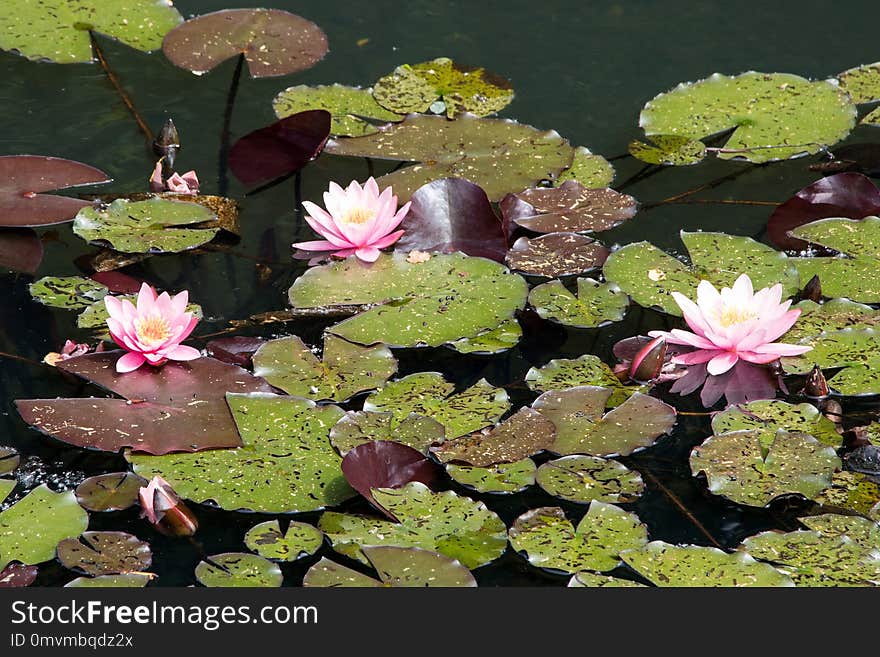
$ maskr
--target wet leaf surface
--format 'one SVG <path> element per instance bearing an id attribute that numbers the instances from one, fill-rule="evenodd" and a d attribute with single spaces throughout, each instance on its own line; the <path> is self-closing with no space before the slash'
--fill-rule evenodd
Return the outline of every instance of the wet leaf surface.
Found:
<path id="1" fill-rule="evenodd" d="M 278 565 L 257 555 L 242 553 L 224 553 L 209 557 L 210 561 L 201 561 L 195 569 L 195 577 L 204 587 L 280 587 L 283 581 L 283 575 Z"/>
<path id="2" fill-rule="evenodd" d="M 38 567 L 13 563 L 6 566 L 0 573 L 0 588 L 20 588 L 29 586 L 35 581 L 38 574 Z"/>
<path id="3" fill-rule="evenodd" d="M 73 276 L 71 277 L 43 277 L 29 285 L 29 291 L 33 299 L 47 306 L 66 309 L 82 309 L 102 300 L 109 292 L 108 288 L 102 284 L 87 278 Z"/>
<path id="4" fill-rule="evenodd" d="M 246 533 L 244 541 L 248 548 L 262 557 L 271 560 L 291 562 L 313 554 L 319 550 L 323 544 L 323 533 L 313 526 L 303 522 L 289 521 L 286 530 L 282 532 L 280 522 L 276 520 L 270 520 L 254 526 Z"/>
<path id="5" fill-rule="evenodd" d="M 152 562 L 152 553 L 148 544 L 125 532 L 107 531 L 92 531 L 83 533 L 81 537 L 64 539 L 58 545 L 57 551 L 58 559 L 66 568 L 93 576 L 138 573 L 148 570 Z"/>
<path id="6" fill-rule="evenodd" d="M 707 153 L 705 144 L 701 141 L 680 135 L 662 135 L 656 134 L 651 136 L 651 143 L 632 141 L 628 148 L 629 154 L 641 161 L 649 164 L 669 166 L 687 166 L 700 163 L 705 158 Z"/>
<path id="7" fill-rule="evenodd" d="M 451 463 L 446 465 L 447 472 L 454 481 L 468 489 L 481 493 L 511 494 L 524 490 L 535 483 L 536 466 L 532 459 L 527 458 L 510 463 L 501 463 L 485 467 L 480 467 Z"/>
<path id="8" fill-rule="evenodd" d="M 551 233 L 534 238 L 520 237 L 512 246 L 506 257 L 506 263 L 512 269 L 530 276 L 538 276 L 552 278 L 580 274 L 601 267 L 610 252 L 604 245 L 590 238 L 573 233 Z"/>
<path id="9" fill-rule="evenodd" d="M 626 503 L 635 501 L 644 491 L 644 484 L 639 473 L 630 470 L 618 461 L 583 455 L 572 455 L 546 462 L 537 469 L 536 483 L 550 495 L 572 502 L 588 503 L 594 500 L 611 503 Z"/>
<path id="10" fill-rule="evenodd" d="M 138 497 L 139 489 L 146 486 L 148 482 L 135 474 L 127 472 L 120 472 L 93 476 L 86 479 L 76 488 L 75 492 L 78 503 L 87 511 L 96 512 L 120 511 L 131 507 L 138 503 Z"/>
<path id="11" fill-rule="evenodd" d="M 574 180 L 589 189 L 595 189 L 607 187 L 613 182 L 615 175 L 614 167 L 601 155 L 592 153 L 589 149 L 581 146 L 574 149 L 574 157 L 570 165 L 559 174 L 555 182 L 560 185 L 569 180 Z"/>
<path id="12" fill-rule="evenodd" d="M 330 133 L 335 136 L 363 136 L 377 131 L 374 123 L 402 121 L 403 116 L 385 109 L 376 102 L 370 89 L 364 89 L 337 84 L 313 86 L 301 85 L 290 87 L 280 92 L 272 102 L 277 118 L 282 119 L 300 112 L 317 109 L 326 110 L 331 114 Z"/>
<path id="13" fill-rule="evenodd" d="M 378 580 L 324 558 L 312 567 L 306 574 L 303 585 L 310 587 L 476 587 L 477 583 L 472 574 L 459 562 L 436 552 L 415 547 L 374 546 L 364 548 L 364 553 L 378 574 Z"/>
<path id="14" fill-rule="evenodd" d="M 770 449 L 779 430 L 809 434 L 823 444 L 836 448 L 841 445 L 841 437 L 837 432 L 835 424 L 821 413 L 817 408 L 808 403 L 792 404 L 779 400 L 763 400 L 730 407 L 712 417 L 712 430 L 716 435 L 745 430 L 755 430 L 763 448 Z"/>
<path id="15" fill-rule="evenodd" d="M 396 418 L 393 412 L 349 411 L 331 429 L 330 440 L 333 445 L 343 456 L 356 447 L 375 441 L 393 441 L 413 448 L 422 453 L 427 453 L 429 447 L 444 440 L 445 430 L 442 424 L 429 417 L 412 413 L 402 418 Z"/>
<path id="16" fill-rule="evenodd" d="M 585 354 L 575 359 L 553 359 L 540 368 L 533 367 L 526 373 L 525 380 L 527 385 L 532 391 L 545 392 L 583 386 L 597 386 L 611 389 L 612 393 L 605 403 L 607 407 L 617 406 L 634 394 L 646 389 L 642 386 L 624 385 L 607 365 L 596 356 L 591 354 Z"/>
<path id="17" fill-rule="evenodd" d="M 124 575 L 103 575 L 95 577 L 79 577 L 65 584 L 65 588 L 144 588 L 153 578 L 147 574 L 126 574 Z"/>
<path id="18" fill-rule="evenodd" d="M 626 294 L 621 293 L 616 285 L 598 282 L 588 278 L 577 278 L 577 297 L 573 294 L 559 281 L 552 281 L 540 285 L 532 289 L 529 295 L 529 303 L 542 318 L 567 326 L 579 328 L 597 328 L 623 319 L 629 306 L 629 300 Z"/>
<path id="19" fill-rule="evenodd" d="M 631 196 L 617 192 L 609 188 L 589 189 L 575 181 L 566 181 L 556 188 L 534 188 L 509 195 L 502 200 L 500 206 L 505 219 L 529 230 L 540 233 L 572 232 L 576 233 L 605 231 L 615 227 L 636 215 L 637 201 Z"/>
<path id="20" fill-rule="evenodd" d="M 6 475 L 12 473 L 18 466 L 20 462 L 20 457 L 18 453 L 15 449 L 8 447 L 0 447 L 0 475 Z"/>

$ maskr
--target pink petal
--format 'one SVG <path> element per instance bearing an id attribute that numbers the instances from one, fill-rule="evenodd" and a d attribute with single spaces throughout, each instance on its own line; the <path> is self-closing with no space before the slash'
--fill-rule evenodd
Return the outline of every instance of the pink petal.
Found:
<path id="1" fill-rule="evenodd" d="M 684 295 L 678 292 L 672 292 L 672 297 L 682 311 L 684 319 L 690 328 L 698 335 L 703 336 L 708 329 L 709 331 L 709 326 L 698 305 L 693 302 Z"/>
<path id="2" fill-rule="evenodd" d="M 732 288 L 732 291 L 735 297 L 740 303 L 745 304 L 750 303 L 754 295 L 753 285 L 748 275 L 742 273 L 736 280 Z"/>
<path id="3" fill-rule="evenodd" d="M 178 346 L 164 354 L 168 359 L 178 361 L 187 361 L 196 359 L 201 357 L 201 352 L 198 350 L 192 347 L 184 345 L 178 345 Z"/>
<path id="4" fill-rule="evenodd" d="M 139 291 L 137 299 L 137 312 L 145 315 L 150 313 L 153 309 L 154 304 L 157 298 L 155 290 L 148 284 L 144 281 Z"/>
<path id="5" fill-rule="evenodd" d="M 338 248 L 338 245 L 335 245 L 328 241 L 324 240 L 317 240 L 315 241 L 300 242 L 292 244 L 293 247 L 308 251 L 330 251 Z"/>
<path id="6" fill-rule="evenodd" d="M 125 373 L 133 371 L 139 368 L 145 362 L 146 358 L 141 353 L 133 352 L 128 352 L 118 359 L 116 363 L 116 370 L 120 373 Z"/>
<path id="7" fill-rule="evenodd" d="M 401 230 L 390 234 L 372 243 L 371 246 L 372 246 L 378 249 L 385 248 L 393 244 L 404 234 L 405 230 Z"/>
<path id="8" fill-rule="evenodd" d="M 687 345 L 696 347 L 700 349 L 717 349 L 717 345 L 713 344 L 712 342 L 701 336 L 690 332 L 678 329 L 674 329 L 670 332 L 671 336 L 669 341 L 674 344 Z"/>
<path id="9" fill-rule="evenodd" d="M 672 360 L 674 363 L 686 365 L 693 365 L 707 362 L 723 352 L 715 350 L 700 350 L 674 356 Z"/>
<path id="10" fill-rule="evenodd" d="M 724 352 L 717 355 L 708 362 L 707 371 L 710 375 L 716 376 L 724 373 L 731 369 L 738 361 L 738 357 L 736 353 L 730 352 Z M 751 283 L 749 280 L 749 287 L 751 287 Z"/>
<path id="11" fill-rule="evenodd" d="M 380 254 L 380 249 L 370 246 L 355 249 L 355 255 L 361 260 L 367 262 L 375 262 L 378 258 Z"/>
<path id="12" fill-rule="evenodd" d="M 794 325 L 801 313 L 800 309 L 795 309 L 787 312 L 777 319 L 767 323 L 764 327 L 765 335 L 765 341 L 769 342 L 778 338 L 784 334 Z"/>
<path id="13" fill-rule="evenodd" d="M 768 343 L 756 347 L 753 351 L 759 354 L 774 354 L 778 356 L 794 356 L 803 354 L 811 350 L 811 346 L 794 345 L 782 343 Z"/>
<path id="14" fill-rule="evenodd" d="M 156 164 L 152 174 L 149 180 L 151 192 L 160 192 L 164 191 L 165 187 L 162 176 L 162 160 L 160 159 Z"/>
<path id="15" fill-rule="evenodd" d="M 178 316 L 184 313 L 189 301 L 188 291 L 184 290 L 171 298 L 171 304 L 170 311 L 173 316 Z"/>
<path id="16" fill-rule="evenodd" d="M 779 356 L 775 353 L 771 354 L 762 354 L 751 351 L 742 351 L 737 353 L 741 359 L 756 364 L 766 364 L 778 360 Z"/>

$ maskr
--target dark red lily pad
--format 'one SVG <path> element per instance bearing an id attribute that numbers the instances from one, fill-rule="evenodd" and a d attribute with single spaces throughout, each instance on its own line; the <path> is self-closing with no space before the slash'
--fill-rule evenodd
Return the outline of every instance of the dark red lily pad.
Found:
<path id="1" fill-rule="evenodd" d="M 72 220 L 81 208 L 93 204 L 89 201 L 42 193 L 77 186 L 110 182 L 110 178 L 103 172 L 91 166 L 65 159 L 30 155 L 0 156 L 0 227 L 30 227 L 61 223 Z"/>
<path id="2" fill-rule="evenodd" d="M 38 567 L 33 565 L 25 565 L 18 563 L 12 563 L 0 572 L 0 588 L 21 588 L 29 586 L 35 581 L 38 573 Z"/>
<path id="3" fill-rule="evenodd" d="M 90 276 L 91 279 L 107 287 L 113 294 L 134 294 L 138 293 L 142 285 L 143 281 L 134 277 L 119 271 L 108 271 L 104 272 L 96 272 Z"/>
<path id="4" fill-rule="evenodd" d="M 22 273 L 35 274 L 41 263 L 43 256 L 43 247 L 38 235 L 32 230 L 24 228 L 0 231 L 0 269 L 6 269 Z"/>
<path id="5" fill-rule="evenodd" d="M 462 252 L 468 255 L 485 257 L 498 261 L 503 261 L 508 248 L 505 232 L 501 219 L 496 215 L 484 190 L 476 184 L 461 178 L 442 178 L 423 185 L 411 197 L 411 207 L 401 227 L 405 232 L 396 245 L 396 249 L 402 251 L 414 250 L 447 253 Z"/>
<path id="6" fill-rule="evenodd" d="M 257 337 L 233 336 L 235 337 L 220 338 L 209 341 L 206 345 L 206 350 L 210 356 L 224 362 L 247 368 L 252 367 L 252 356 L 267 340 Z"/>
<path id="7" fill-rule="evenodd" d="M 183 363 L 169 362 L 157 369 L 146 366 L 127 374 L 117 374 L 114 364 L 123 352 L 113 351 L 87 355 L 59 362 L 56 369 L 74 374 L 125 398 L 84 398 L 16 400 L 16 406 L 26 422 L 41 431 L 64 442 L 81 447 L 115 452 L 126 447 L 156 455 L 172 452 L 191 452 L 206 449 L 240 447 L 242 442 L 225 399 L 226 393 L 274 392 L 273 388 L 263 380 L 238 367 L 208 357 Z"/>
<path id="8" fill-rule="evenodd" d="M 837 217 L 860 219 L 869 216 L 880 214 L 880 189 L 867 177 L 859 173 L 839 173 L 821 179 L 802 189 L 787 201 L 777 207 L 770 216 L 767 226 L 767 236 L 775 246 L 782 249 L 799 250 L 804 249 L 809 245 L 805 241 L 789 236 L 789 231 L 819 219 Z"/>
<path id="9" fill-rule="evenodd" d="M 198 16 L 176 27 L 166 34 L 163 43 L 163 51 L 170 61 L 179 67 L 201 74 L 210 71 L 224 61 L 244 54 L 251 76 L 255 78 L 285 75 L 311 68 L 329 52 L 326 35 L 316 24 L 300 16 L 277 9 L 229 9 Z"/>
<path id="10" fill-rule="evenodd" d="M 341 464 L 342 471 L 349 484 L 371 503 L 377 509 L 394 522 L 398 520 L 374 499 L 371 490 L 375 488 L 399 488 L 410 482 L 417 481 L 429 486 L 437 480 L 441 473 L 439 467 L 422 453 L 408 446 L 391 441 L 376 440 L 354 447 L 344 457 Z"/>
<path id="11" fill-rule="evenodd" d="M 244 184 L 252 185 L 281 178 L 300 170 L 321 152 L 330 134 L 331 114 L 325 110 L 308 110 L 290 116 L 248 134 L 237 141 L 230 150 L 229 165 L 234 175 Z"/>
<path id="12" fill-rule="evenodd" d="M 583 235 L 567 232 L 545 234 L 535 238 L 520 237 L 512 246 L 506 257 L 506 263 L 510 268 L 529 275 L 551 278 L 581 274 L 601 266 L 610 253 L 609 249 L 599 242 Z"/>
<path id="13" fill-rule="evenodd" d="M 617 192 L 609 188 L 588 189 L 575 180 L 569 180 L 554 188 L 534 188 L 506 196 L 499 205 L 505 219 L 529 230 L 540 233 L 567 232 L 583 233 L 608 230 L 633 217 L 637 210 L 637 200 L 631 196 Z"/>

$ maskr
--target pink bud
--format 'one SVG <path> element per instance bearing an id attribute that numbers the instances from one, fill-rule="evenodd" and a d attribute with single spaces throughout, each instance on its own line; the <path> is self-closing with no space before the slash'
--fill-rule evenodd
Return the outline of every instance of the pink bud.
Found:
<path id="1" fill-rule="evenodd" d="M 644 346 L 635 354 L 629 369 L 629 377 L 633 380 L 639 382 L 648 382 L 656 379 L 659 375 L 665 359 L 667 348 L 665 337 L 661 336 L 653 339 Z"/>

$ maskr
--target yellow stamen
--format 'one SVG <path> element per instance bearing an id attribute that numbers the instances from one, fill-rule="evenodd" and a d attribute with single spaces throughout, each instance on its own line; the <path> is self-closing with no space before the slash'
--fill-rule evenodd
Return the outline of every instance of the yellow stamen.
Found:
<path id="1" fill-rule="evenodd" d="M 722 309 L 719 319 L 719 323 L 726 328 L 755 318 L 757 314 L 751 310 L 741 307 L 729 306 Z"/>
<path id="2" fill-rule="evenodd" d="M 348 224 L 357 224 L 359 225 L 367 223 L 373 220 L 374 216 L 369 210 L 360 207 L 356 207 L 347 212 L 342 218 L 342 222 Z"/>
<path id="3" fill-rule="evenodd" d="M 157 315 L 152 315 L 135 320 L 135 329 L 138 338 L 141 342 L 151 344 L 159 343 L 170 337 L 171 333 L 171 328 L 169 322 L 162 317 Z"/>

